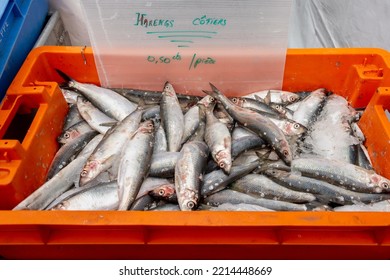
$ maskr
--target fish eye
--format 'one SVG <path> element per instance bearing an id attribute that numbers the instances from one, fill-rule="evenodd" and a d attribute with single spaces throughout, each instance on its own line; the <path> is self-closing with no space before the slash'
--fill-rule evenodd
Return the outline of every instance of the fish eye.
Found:
<path id="1" fill-rule="evenodd" d="M 153 123 L 148 123 L 148 127 L 151 127 L 149 128 L 153 127 Z"/>
<path id="2" fill-rule="evenodd" d="M 162 189 L 160 189 L 158 193 L 160 196 L 164 196 L 165 195 L 165 191 Z"/>
<path id="3" fill-rule="evenodd" d="M 389 189 L 390 187 L 390 186 L 387 182 L 383 182 L 381 185 L 381 187 L 385 189 Z"/>
<path id="4" fill-rule="evenodd" d="M 296 100 L 296 97 L 294 96 L 289 96 L 289 101 L 290 101 L 292 102 Z"/>
<path id="5" fill-rule="evenodd" d="M 187 205 L 186 206 L 190 209 L 196 208 L 195 207 L 196 204 L 192 201 L 187 202 Z"/>
<path id="6" fill-rule="evenodd" d="M 225 166 L 225 163 L 221 162 L 220 164 L 219 162 L 219 167 L 222 168 L 226 167 Z"/>
<path id="7" fill-rule="evenodd" d="M 64 134 L 64 138 L 68 139 L 69 137 L 70 139 L 70 134 L 71 133 L 67 132 Z"/>
<path id="8" fill-rule="evenodd" d="M 88 173 L 88 172 L 85 168 L 80 174 L 81 177 L 85 177 Z"/>
<path id="9" fill-rule="evenodd" d="M 233 99 L 232 97 L 232 102 L 235 103 L 239 102 L 238 101 L 238 99 L 234 97 Z"/>
<path id="10" fill-rule="evenodd" d="M 277 105 L 274 107 L 278 110 L 282 109 L 281 108 L 281 106 L 279 105 Z"/>
<path id="11" fill-rule="evenodd" d="M 288 156 L 289 154 L 290 153 L 286 150 L 283 150 L 282 152 L 284 156 Z"/>
<path id="12" fill-rule="evenodd" d="M 210 96 L 209 100 L 210 102 L 214 102 L 216 100 L 214 98 Z M 234 101 L 233 100 L 233 102 L 234 102 Z"/>
<path id="13" fill-rule="evenodd" d="M 297 123 L 294 123 L 293 127 L 296 129 L 299 129 L 300 127 L 301 126 Z"/>

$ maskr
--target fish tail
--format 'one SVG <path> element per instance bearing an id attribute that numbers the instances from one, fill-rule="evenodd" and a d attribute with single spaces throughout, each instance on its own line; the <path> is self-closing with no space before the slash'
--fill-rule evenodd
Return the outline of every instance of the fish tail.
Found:
<path id="1" fill-rule="evenodd" d="M 66 74 L 62 71 L 58 69 L 55 69 L 55 70 L 58 74 L 60 76 L 65 80 L 67 84 L 70 82 L 74 82 L 75 80 L 73 78 Z"/>

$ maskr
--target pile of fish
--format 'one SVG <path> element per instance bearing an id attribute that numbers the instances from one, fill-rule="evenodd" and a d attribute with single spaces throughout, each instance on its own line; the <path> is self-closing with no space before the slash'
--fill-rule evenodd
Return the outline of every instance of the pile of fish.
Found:
<path id="1" fill-rule="evenodd" d="M 61 89 L 69 106 L 69 112 L 64 122 L 63 132 L 58 138 L 58 142 L 62 145 L 55 156 L 49 169 L 46 182 L 17 206 L 13 210 L 145 210 L 152 211 L 177 210 L 246 211 L 390 211 L 390 181 L 376 173 L 373 169 L 364 146 L 364 136 L 356 123 L 362 114 L 350 107 L 344 98 L 321 89 L 310 92 L 295 93 L 275 90 L 261 91 L 242 97 L 228 98 L 218 88 L 211 84 L 211 90 L 204 90 L 204 97 L 177 94 L 173 86 L 167 82 L 161 92 L 155 92 L 131 89 L 108 89 L 75 81 L 62 72 L 56 70 L 66 81 L 66 88 Z"/>

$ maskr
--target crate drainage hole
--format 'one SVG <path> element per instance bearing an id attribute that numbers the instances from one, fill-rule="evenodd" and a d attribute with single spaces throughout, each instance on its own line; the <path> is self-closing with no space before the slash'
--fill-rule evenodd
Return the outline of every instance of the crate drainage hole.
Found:
<path id="1" fill-rule="evenodd" d="M 25 106 L 21 105 L 18 110 L 10 124 L 4 136 L 3 135 L 3 139 L 8 139 L 17 140 L 21 143 L 22 143 L 33 121 L 38 110 L 38 108 L 26 108 Z M 7 144 L 8 142 L 4 143 Z"/>

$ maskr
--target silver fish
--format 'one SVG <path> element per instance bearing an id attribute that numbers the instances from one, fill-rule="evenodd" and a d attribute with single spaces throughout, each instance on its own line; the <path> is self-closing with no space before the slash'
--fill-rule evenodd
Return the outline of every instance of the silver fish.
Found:
<path id="1" fill-rule="evenodd" d="M 242 204 L 240 203 L 258 205 L 262 207 L 277 211 L 306 211 L 307 207 L 302 204 L 298 204 L 282 201 L 260 198 L 249 195 L 229 189 L 226 189 L 211 195 L 205 198 L 204 202 L 209 205 L 216 206 L 226 203 L 237 204 Z"/>
<path id="2" fill-rule="evenodd" d="M 80 151 L 87 145 L 89 141 L 97 135 L 97 131 L 89 131 L 82 134 L 78 137 L 68 142 L 59 149 L 53 159 L 49 168 L 47 176 L 47 180 L 49 180 L 77 156 Z"/>
<path id="3" fill-rule="evenodd" d="M 325 89 L 319 89 L 315 91 L 314 91 L 307 97 L 302 101 L 296 111 L 294 112 L 293 119 L 295 121 L 306 127 L 308 127 L 317 113 L 321 105 L 325 99 L 326 98 L 326 94 Z"/>
<path id="4" fill-rule="evenodd" d="M 277 90 L 263 90 L 265 91 L 254 92 L 244 96 L 246 97 L 253 98 L 256 96 L 265 99 L 269 94 L 270 98 L 270 102 L 274 103 L 283 104 L 288 104 L 293 103 L 299 100 L 300 98 L 298 94 L 292 92 Z"/>
<path id="5" fill-rule="evenodd" d="M 198 205 L 201 179 L 204 168 L 206 167 L 207 159 L 209 153 L 207 145 L 203 142 L 197 141 L 194 141 L 184 144 L 175 168 L 175 187 L 180 209 L 184 211 L 190 211 L 196 209 Z"/>
<path id="6" fill-rule="evenodd" d="M 118 210 L 127 210 L 134 201 L 138 193 L 142 183 L 148 173 L 151 161 L 154 139 L 154 126 L 152 121 L 149 120 L 142 123 L 132 137 L 126 144 L 121 156 L 118 174 L 119 197 L 120 199 Z"/>
<path id="7" fill-rule="evenodd" d="M 87 132 L 95 131 L 94 130 L 87 122 L 83 121 L 82 121 L 78 123 L 77 123 L 69 128 L 60 135 L 57 139 L 58 142 L 62 144 L 65 144 L 69 142 L 74 140 L 74 139 Z"/>
<path id="8" fill-rule="evenodd" d="M 101 124 L 111 123 L 115 123 L 117 121 L 114 119 L 109 117 L 97 108 L 90 102 L 86 99 L 82 97 L 79 97 L 77 102 L 77 106 L 80 113 L 83 118 L 91 127 L 97 131 L 102 134 L 105 134 L 110 128 L 109 126 L 105 126 Z"/>
<path id="9" fill-rule="evenodd" d="M 118 186 L 116 181 L 113 182 L 100 184 L 93 187 L 87 188 L 81 188 L 80 187 L 81 191 L 66 199 L 61 202 L 51 210 L 117 210 L 119 201 L 118 192 Z"/>
<path id="10" fill-rule="evenodd" d="M 258 205 L 256 205 L 243 203 L 235 204 L 228 203 L 224 203 L 222 204 L 221 204 L 216 207 L 210 207 L 209 211 L 267 211 L 265 212 L 271 211 L 275 211 Z"/>
<path id="11" fill-rule="evenodd" d="M 162 200 L 173 203 L 177 203 L 177 198 L 174 184 L 164 184 L 154 188 L 154 189 L 149 192 L 149 195 L 156 199 L 161 200 Z"/>
<path id="12" fill-rule="evenodd" d="M 210 106 L 206 111 L 206 121 L 205 140 L 210 150 L 212 156 L 214 160 L 222 170 L 229 174 L 231 169 L 232 164 L 231 149 L 231 136 L 229 131 L 225 124 L 222 123 L 214 116 L 213 111 L 214 106 Z"/>
<path id="13" fill-rule="evenodd" d="M 306 176 L 323 180 L 335 185 L 340 186 L 352 191 L 372 193 L 390 193 L 390 181 L 371 170 L 367 170 L 358 166 L 341 161 L 325 159 L 326 158 L 313 157 L 311 158 L 303 158 L 295 159 L 292 164 L 292 169 L 300 172 Z"/>
<path id="14" fill-rule="evenodd" d="M 180 156 L 180 152 L 160 152 L 162 153 L 153 154 L 149 173 L 150 176 L 157 177 L 169 178 L 174 176 L 175 168 L 175 167 Z"/>
<path id="15" fill-rule="evenodd" d="M 316 197 L 312 194 L 303 192 L 299 192 L 289 189 L 278 184 L 274 182 L 270 179 L 263 175 L 253 174 L 249 174 L 233 182 L 231 189 L 259 197 L 286 201 L 290 202 L 301 203 L 308 202 L 316 200 Z"/>
<path id="16" fill-rule="evenodd" d="M 225 107 L 225 108 L 233 118 L 239 122 L 245 127 L 251 130 L 256 133 L 268 143 L 276 151 L 279 156 L 286 164 L 290 165 L 292 160 L 292 153 L 288 142 L 285 135 L 283 133 L 270 119 L 250 110 L 239 107 L 234 104 L 215 87 L 214 85 L 210 84 L 213 90 L 212 92 L 206 91 L 205 92 L 220 101 Z"/>
<path id="17" fill-rule="evenodd" d="M 155 141 L 153 149 L 153 154 L 156 154 L 160 152 L 167 152 L 168 148 L 165 131 L 161 123 L 157 123 L 156 126 L 157 127 L 155 135 Z"/>
<path id="18" fill-rule="evenodd" d="M 83 170 L 80 175 L 80 185 L 82 186 L 92 180 L 102 172 L 108 170 L 113 164 L 116 160 L 126 142 L 137 129 L 141 120 L 142 112 L 143 111 L 137 110 L 120 122 L 105 134 L 104 138 L 100 142 L 89 158 Z"/>
<path id="19" fill-rule="evenodd" d="M 82 95 L 79 92 L 69 89 L 60 88 L 66 102 L 71 105 L 77 103 L 77 98 Z"/>
<path id="20" fill-rule="evenodd" d="M 83 151 L 81 151 L 78 157 L 72 161 L 49 180 L 46 182 L 31 194 L 16 206 L 13 210 L 42 210 L 46 208 L 50 203 L 63 193 L 68 190 L 74 185 L 78 183 L 79 175 L 87 159 L 94 148 L 98 145 L 98 141 L 93 141 L 97 136 L 93 140 L 84 147 Z"/>
<path id="21" fill-rule="evenodd" d="M 68 86 L 79 91 L 83 95 L 104 113 L 110 117 L 120 121 L 122 120 L 137 109 L 136 105 L 127 99 L 116 92 L 109 89 L 100 87 L 93 84 L 90 84 L 78 82 L 68 76 L 60 70 L 56 69 L 57 73 L 64 79 L 68 82 Z"/>
<path id="22" fill-rule="evenodd" d="M 83 119 L 79 112 L 76 104 L 72 104 L 69 106 L 69 110 L 64 122 L 63 129 L 61 130 L 65 131 L 67 130 L 74 125 L 82 121 L 83 121 Z"/>
<path id="23" fill-rule="evenodd" d="M 231 183 L 253 171 L 254 169 L 260 165 L 260 162 L 257 160 L 254 162 L 242 165 L 232 167 L 231 171 L 229 175 L 225 174 L 222 170 L 216 170 L 204 175 L 201 186 L 201 196 L 204 197 L 208 196 L 225 188 Z"/>
<path id="24" fill-rule="evenodd" d="M 181 143 L 183 144 L 188 141 L 189 138 L 194 134 L 197 129 L 199 125 L 199 107 L 197 106 L 192 106 L 194 107 L 190 108 L 184 116 L 184 128 L 183 137 Z"/>
<path id="25" fill-rule="evenodd" d="M 390 195 L 382 194 L 376 194 L 362 193 L 350 191 L 345 189 L 328 183 L 324 181 L 302 176 L 292 173 L 280 170 L 270 169 L 264 172 L 268 176 L 274 181 L 288 188 L 301 192 L 308 192 L 313 194 L 321 200 L 327 202 L 334 202 L 340 204 L 351 204 L 357 201 L 368 203 L 376 202 L 390 198 Z"/>
<path id="26" fill-rule="evenodd" d="M 163 126 L 166 133 L 167 140 L 168 146 L 168 151 L 172 152 L 176 152 L 180 150 L 181 145 L 181 141 L 183 137 L 184 129 L 184 117 L 178 100 L 174 89 L 172 85 L 168 82 L 166 82 L 162 96 L 161 102 L 160 107 L 161 105 L 160 113 Z"/>

